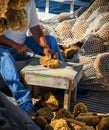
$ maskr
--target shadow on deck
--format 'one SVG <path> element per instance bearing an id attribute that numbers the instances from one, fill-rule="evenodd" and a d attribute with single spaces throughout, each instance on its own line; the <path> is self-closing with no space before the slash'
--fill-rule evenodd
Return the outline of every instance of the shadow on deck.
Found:
<path id="1" fill-rule="evenodd" d="M 90 96 L 83 98 L 77 98 L 76 102 L 72 101 L 74 100 L 72 98 L 71 104 L 70 111 L 73 111 L 74 105 L 80 102 L 84 103 L 87 107 L 88 109 L 88 111 L 96 112 L 101 113 L 105 113 L 103 114 L 108 113 L 109 113 L 109 101 L 108 103 L 109 97 L 109 91 L 101 90 L 103 91 L 89 90 L 89 92 Z M 58 100 L 60 105 L 59 107 L 62 108 L 63 106 L 63 100 L 64 90 L 57 89 L 53 89 L 49 88 L 39 87 L 40 89 L 40 94 L 44 94 L 50 92 L 52 92 Z"/>
<path id="2" fill-rule="evenodd" d="M 78 99 L 74 102 L 72 98 L 71 103 L 70 110 L 72 113 L 75 104 L 79 103 L 80 102 L 84 103 L 87 107 L 89 112 L 90 111 L 101 113 L 105 113 L 103 114 L 109 113 L 109 91 L 103 90 L 89 90 L 89 92 L 90 96 L 83 98 L 76 98 Z M 62 108 L 63 106 L 64 90 L 60 89 L 47 88 L 43 87 L 38 87 L 39 90 L 36 96 L 37 99 L 38 95 L 43 95 L 49 92 L 52 92 L 54 95 L 58 100 L 60 105 L 59 104 L 59 108 Z M 11 96 L 11 91 L 10 93 L 9 89 L 5 88 L 5 89 L 0 90 L 9 96 Z M 33 89 L 34 91 L 34 88 Z"/>

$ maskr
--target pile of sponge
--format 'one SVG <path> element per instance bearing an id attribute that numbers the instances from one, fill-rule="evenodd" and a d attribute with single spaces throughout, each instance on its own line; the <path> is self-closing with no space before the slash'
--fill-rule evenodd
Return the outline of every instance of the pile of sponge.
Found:
<path id="1" fill-rule="evenodd" d="M 30 0 L 0 0 L 0 35 L 1 35 L 6 31 L 9 29 L 12 29 L 13 31 L 18 30 L 22 30 L 20 31 L 24 30 L 27 24 L 27 20 L 26 13 L 24 7 L 29 1 Z"/>

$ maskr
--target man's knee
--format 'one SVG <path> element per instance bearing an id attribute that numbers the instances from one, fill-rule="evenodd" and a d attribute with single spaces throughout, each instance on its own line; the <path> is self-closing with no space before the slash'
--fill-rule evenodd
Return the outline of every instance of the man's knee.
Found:
<path id="1" fill-rule="evenodd" d="M 51 49 L 53 49 L 57 48 L 57 42 L 55 38 L 56 37 L 54 37 L 50 35 L 47 35 L 45 36 L 48 44 Z"/>

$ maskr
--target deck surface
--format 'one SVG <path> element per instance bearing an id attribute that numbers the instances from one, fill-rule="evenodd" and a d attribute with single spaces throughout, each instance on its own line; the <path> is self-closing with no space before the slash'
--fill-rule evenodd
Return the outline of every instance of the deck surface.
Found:
<path id="1" fill-rule="evenodd" d="M 106 90 L 102 91 L 89 90 L 89 92 L 90 96 L 85 98 L 78 98 L 77 96 L 76 104 L 80 102 L 85 103 L 83 104 L 87 105 L 88 111 L 102 113 L 107 114 L 105 113 L 109 113 L 109 91 L 104 91 Z M 64 91 L 62 90 L 57 89 L 53 89 L 41 87 L 40 90 L 40 94 L 43 94 L 49 92 L 49 91 L 53 93 L 58 100 L 60 104 L 60 108 L 62 108 L 63 104 L 63 95 Z M 74 107 L 74 103 L 72 99 L 70 110 L 72 112 Z"/>
<path id="2" fill-rule="evenodd" d="M 101 90 L 103 91 L 96 90 L 98 91 L 94 90 L 89 90 L 90 96 L 85 98 L 77 98 L 76 103 L 82 102 L 86 104 L 88 108 L 88 111 L 91 111 L 101 113 L 105 113 L 103 114 L 109 113 L 109 91 Z M 38 95 L 39 94 L 44 94 L 48 92 L 53 92 L 53 93 L 56 97 L 58 100 L 60 104 L 60 108 L 62 108 L 63 104 L 63 96 L 64 92 L 63 90 L 48 88 L 43 87 L 39 87 L 39 92 L 36 96 L 37 97 Z M 5 89 L 1 91 L 10 96 L 11 96 L 11 94 L 9 90 L 8 89 Z M 74 104 L 73 99 L 71 103 L 70 111 L 73 111 Z M 37 100 L 37 98 L 35 99 Z M 39 107 L 38 105 L 37 107 Z"/>

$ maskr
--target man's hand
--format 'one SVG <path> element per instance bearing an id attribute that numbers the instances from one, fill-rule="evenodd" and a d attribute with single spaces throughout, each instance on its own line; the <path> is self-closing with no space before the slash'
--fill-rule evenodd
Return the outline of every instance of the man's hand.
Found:
<path id="1" fill-rule="evenodd" d="M 58 58 L 58 54 L 49 48 L 49 47 L 46 40 L 44 35 L 42 31 L 40 26 L 38 25 L 36 26 L 35 26 L 30 29 L 33 37 L 34 37 L 34 38 L 37 44 L 38 43 L 44 50 L 44 55 L 47 55 L 50 59 L 54 59 Z"/>
<path id="2" fill-rule="evenodd" d="M 14 47 L 14 48 L 18 54 L 21 54 L 25 56 L 28 54 L 25 52 L 34 52 L 32 50 L 27 47 L 27 46 L 23 44 L 24 45 L 20 44 L 16 44 Z"/>
<path id="3" fill-rule="evenodd" d="M 48 48 L 44 48 L 44 54 L 48 56 L 50 59 L 54 59 L 58 58 L 58 54 L 52 50 Z"/>

